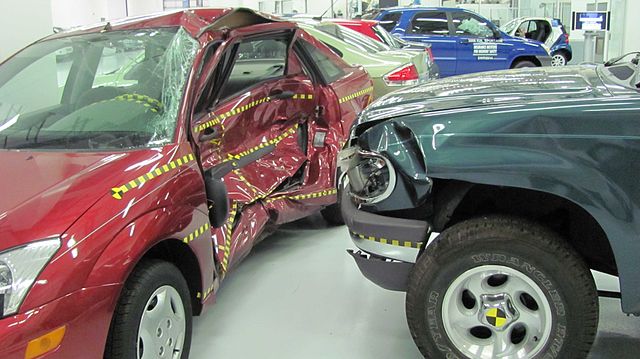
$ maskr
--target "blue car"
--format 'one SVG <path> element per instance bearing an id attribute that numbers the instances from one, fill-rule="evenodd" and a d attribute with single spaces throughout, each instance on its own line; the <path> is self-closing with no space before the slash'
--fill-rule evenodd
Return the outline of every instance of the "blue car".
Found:
<path id="1" fill-rule="evenodd" d="M 424 7 L 398 7 L 381 10 L 375 18 L 386 30 L 404 40 L 431 44 L 435 60 L 439 67 L 441 77 L 477 72 L 526 67 L 548 66 L 552 63 L 548 49 L 542 43 L 524 38 L 511 36 L 502 31 L 490 21 L 480 15 L 464 9 L 456 8 Z"/>

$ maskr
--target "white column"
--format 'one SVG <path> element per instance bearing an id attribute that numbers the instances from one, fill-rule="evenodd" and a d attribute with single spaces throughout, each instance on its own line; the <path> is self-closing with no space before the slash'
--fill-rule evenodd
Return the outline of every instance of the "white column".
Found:
<path id="1" fill-rule="evenodd" d="M 638 35 L 638 16 L 640 13 L 640 1 L 636 0 L 628 0 L 626 6 L 624 25 L 624 32 L 622 35 L 624 36 L 623 45 L 623 52 L 626 53 L 633 51 L 640 51 L 640 38 Z"/>

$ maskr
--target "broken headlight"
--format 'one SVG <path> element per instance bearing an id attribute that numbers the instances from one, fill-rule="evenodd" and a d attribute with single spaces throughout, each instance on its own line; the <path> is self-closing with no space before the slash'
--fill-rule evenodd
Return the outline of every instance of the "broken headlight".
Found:
<path id="1" fill-rule="evenodd" d="M 395 172 L 391 164 L 387 158 L 379 154 L 372 152 L 359 150 L 354 153 L 347 173 L 349 181 L 351 196 L 363 203 L 376 203 L 382 201 L 390 195 L 395 186 L 396 177 Z"/>

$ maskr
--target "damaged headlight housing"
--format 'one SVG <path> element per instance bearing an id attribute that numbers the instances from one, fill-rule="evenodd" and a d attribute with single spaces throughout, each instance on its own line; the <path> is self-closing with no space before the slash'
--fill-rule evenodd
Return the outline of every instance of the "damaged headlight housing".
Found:
<path id="1" fill-rule="evenodd" d="M 351 195 L 362 203 L 377 203 L 387 198 L 392 193 L 395 186 L 396 178 L 396 174 L 391 164 L 387 158 L 377 153 L 359 150 L 352 159 L 352 163 L 348 171 L 348 175 Z"/>
<path id="2" fill-rule="evenodd" d="M 60 247 L 60 240 L 57 238 L 34 242 L 20 247 L 10 249 L 0 253 L 0 317 L 4 317 L 8 315 L 15 314 L 18 310 L 29 290 L 44 267 Z"/>

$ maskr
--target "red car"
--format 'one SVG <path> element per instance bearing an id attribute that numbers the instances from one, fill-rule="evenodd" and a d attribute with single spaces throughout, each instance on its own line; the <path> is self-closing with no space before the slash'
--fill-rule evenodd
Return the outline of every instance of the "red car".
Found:
<path id="1" fill-rule="evenodd" d="M 372 83 L 364 69 L 347 65 L 323 45 L 293 24 L 245 9 L 199 9 L 157 15 L 52 35 L 22 50 L 0 66 L 0 163 L 2 167 L 0 209 L 0 358 L 93 358 L 187 358 L 190 349 L 191 319 L 212 302 L 222 279 L 273 227 L 308 215 L 336 203 L 336 154 L 342 146 L 357 115 L 371 100 Z"/>
<path id="2" fill-rule="evenodd" d="M 344 26 L 353 30 L 361 33 L 377 41 L 383 42 L 394 48 L 387 38 L 390 34 L 380 26 L 378 21 L 374 20 L 361 20 L 355 19 L 351 20 L 347 19 L 328 19 L 328 21 Z"/>
<path id="3" fill-rule="evenodd" d="M 431 49 L 431 45 L 423 43 L 405 41 L 392 35 L 383 28 L 377 20 L 359 19 L 350 20 L 344 19 L 328 19 L 327 21 L 343 26 L 358 32 L 387 45 L 393 49 L 400 50 L 398 49 L 420 51 L 427 51 L 429 55 L 427 65 L 429 69 L 430 78 L 435 78 L 439 77 L 439 69 L 434 60 L 433 54 Z"/>

